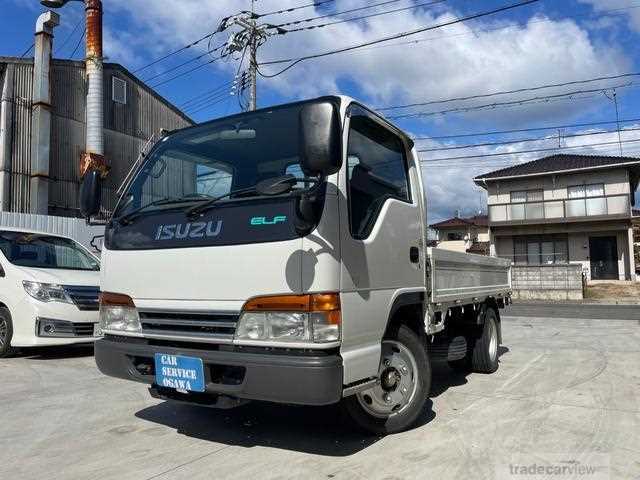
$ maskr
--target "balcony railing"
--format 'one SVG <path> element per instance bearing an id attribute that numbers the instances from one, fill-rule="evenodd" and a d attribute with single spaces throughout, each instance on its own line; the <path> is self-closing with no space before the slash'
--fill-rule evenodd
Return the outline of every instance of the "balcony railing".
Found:
<path id="1" fill-rule="evenodd" d="M 593 217 L 602 217 L 611 216 L 622 217 L 630 215 L 629 197 L 626 193 L 621 195 L 596 196 L 592 197 L 551 200 L 537 202 L 496 204 L 489 206 L 489 218 L 491 223 L 509 222 L 520 223 L 535 223 L 546 220 L 557 221 L 564 221 L 572 219 L 583 219 Z"/>

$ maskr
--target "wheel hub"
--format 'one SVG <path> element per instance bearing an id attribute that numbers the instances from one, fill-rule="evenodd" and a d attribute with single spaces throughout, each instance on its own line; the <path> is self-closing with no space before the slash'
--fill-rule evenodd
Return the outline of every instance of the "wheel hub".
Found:
<path id="1" fill-rule="evenodd" d="M 363 408 L 376 417 L 385 418 L 403 411 L 412 401 L 417 390 L 418 380 L 417 362 L 409 349 L 402 344 L 394 340 L 384 340 L 382 346 L 382 357 L 377 384 L 371 388 L 357 394 L 358 400 Z"/>
<path id="2" fill-rule="evenodd" d="M 382 373 L 381 378 L 381 385 L 383 389 L 387 391 L 394 390 L 397 386 L 401 378 L 400 373 L 394 368 L 388 368 Z"/>

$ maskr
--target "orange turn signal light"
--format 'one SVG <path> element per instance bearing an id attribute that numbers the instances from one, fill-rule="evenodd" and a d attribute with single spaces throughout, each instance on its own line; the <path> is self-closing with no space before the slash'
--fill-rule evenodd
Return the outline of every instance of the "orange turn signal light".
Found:
<path id="1" fill-rule="evenodd" d="M 292 295 L 271 296 L 259 297 L 248 300 L 243 307 L 243 311 L 276 311 L 299 312 L 337 312 L 337 315 L 330 315 L 339 319 L 340 305 L 339 293 L 324 293 L 322 294 Z"/>
<path id="2" fill-rule="evenodd" d="M 100 305 L 106 305 L 123 306 L 136 307 L 131 297 L 127 295 L 109 292 L 101 292 L 99 298 Z"/>

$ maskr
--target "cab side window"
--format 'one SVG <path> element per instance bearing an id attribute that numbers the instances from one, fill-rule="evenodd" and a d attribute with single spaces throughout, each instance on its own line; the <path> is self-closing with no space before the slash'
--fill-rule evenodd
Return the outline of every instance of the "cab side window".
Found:
<path id="1" fill-rule="evenodd" d="M 357 239 L 363 239 L 368 237 L 380 211 L 386 200 L 392 198 L 410 202 L 410 195 L 404 145 L 399 137 L 372 118 L 371 114 L 356 106 L 351 111 L 347 156 L 347 174 L 350 227 L 352 236 Z"/>

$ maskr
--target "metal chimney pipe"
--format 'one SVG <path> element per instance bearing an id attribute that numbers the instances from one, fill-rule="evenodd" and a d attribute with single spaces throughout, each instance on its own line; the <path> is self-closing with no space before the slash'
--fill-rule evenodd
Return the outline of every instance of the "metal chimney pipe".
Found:
<path id="1" fill-rule="evenodd" d="M 103 117 L 103 54 L 102 31 L 102 2 L 98 0 L 86 0 L 86 72 L 88 80 L 86 115 L 86 154 L 104 156 Z"/>
<path id="2" fill-rule="evenodd" d="M 57 13 L 48 10 L 39 16 L 36 24 L 33 75 L 31 123 L 31 140 L 30 209 L 31 213 L 48 215 L 48 200 L 51 130 L 51 98 L 50 75 L 53 31 L 55 27 L 59 25 L 59 17 Z"/>

